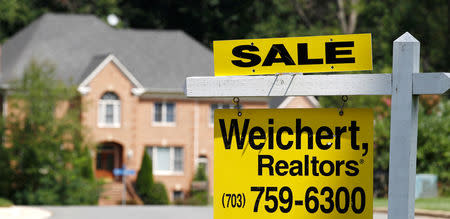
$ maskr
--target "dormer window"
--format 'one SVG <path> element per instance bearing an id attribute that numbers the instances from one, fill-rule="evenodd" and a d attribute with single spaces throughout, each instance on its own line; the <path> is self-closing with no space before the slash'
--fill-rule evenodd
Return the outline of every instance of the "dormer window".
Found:
<path id="1" fill-rule="evenodd" d="M 99 101 L 99 106 L 98 110 L 99 115 L 98 120 L 98 127 L 113 128 L 119 128 L 120 126 L 120 113 L 121 115 L 120 108 L 120 100 L 118 96 L 114 93 L 112 92 L 106 92 L 101 98 Z"/>

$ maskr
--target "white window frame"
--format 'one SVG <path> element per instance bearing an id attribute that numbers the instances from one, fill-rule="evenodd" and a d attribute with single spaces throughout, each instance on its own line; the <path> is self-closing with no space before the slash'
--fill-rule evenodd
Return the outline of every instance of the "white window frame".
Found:
<path id="1" fill-rule="evenodd" d="M 176 110 L 177 109 L 176 104 L 175 102 L 158 101 L 153 103 L 152 121 L 152 125 L 155 126 L 169 126 L 173 127 L 176 126 L 177 115 Z M 174 108 L 174 121 L 168 122 L 167 119 L 167 105 L 169 104 L 173 104 Z M 156 115 L 156 106 L 154 106 L 158 103 L 159 103 L 162 105 L 161 112 L 161 121 L 156 121 L 155 117 Z"/>
<path id="2" fill-rule="evenodd" d="M 121 126 L 121 103 L 120 99 L 116 100 L 108 100 L 100 99 L 98 103 L 98 127 L 103 128 L 120 128 Z M 112 105 L 113 107 L 113 123 L 107 123 L 106 120 L 106 111 L 107 105 Z"/>
<path id="3" fill-rule="evenodd" d="M 152 152 L 152 158 L 151 156 L 152 161 L 153 173 L 156 175 L 184 175 L 185 163 L 185 149 L 184 147 L 176 146 L 163 147 L 159 146 L 149 146 L 146 148 L 151 148 Z M 157 170 L 157 163 L 158 159 L 157 154 L 157 148 L 169 148 L 169 160 L 170 158 L 169 165 L 169 170 Z M 183 155 L 182 159 L 183 165 L 183 170 L 175 170 L 175 148 L 181 148 L 183 151 Z M 147 149 L 146 152 L 147 154 Z"/>
<path id="4" fill-rule="evenodd" d="M 221 103 L 211 103 L 209 107 L 210 114 L 209 115 L 209 125 L 210 127 L 214 127 L 214 119 L 213 114 L 214 116 L 214 110 L 212 110 L 212 105 L 217 105 L 217 108 L 215 109 L 234 109 L 234 105 L 233 104 Z M 224 108 L 224 106 L 228 106 L 228 108 Z"/>

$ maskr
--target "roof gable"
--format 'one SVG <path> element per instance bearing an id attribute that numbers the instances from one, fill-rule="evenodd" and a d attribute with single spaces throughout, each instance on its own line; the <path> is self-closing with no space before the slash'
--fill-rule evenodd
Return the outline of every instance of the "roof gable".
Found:
<path id="1" fill-rule="evenodd" d="M 90 91 L 89 84 L 105 67 L 110 62 L 114 63 L 119 69 L 134 86 L 135 88 L 132 90 L 133 94 L 138 95 L 142 94 L 146 90 L 142 85 L 134 76 L 112 53 L 108 55 L 96 56 L 88 67 L 86 73 L 78 87 L 78 91 L 83 94 Z"/>

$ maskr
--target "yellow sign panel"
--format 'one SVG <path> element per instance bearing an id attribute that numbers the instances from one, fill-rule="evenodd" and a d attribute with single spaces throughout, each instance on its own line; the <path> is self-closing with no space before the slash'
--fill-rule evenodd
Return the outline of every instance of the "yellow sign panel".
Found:
<path id="1" fill-rule="evenodd" d="M 327 72 L 372 70 L 372 59 L 371 34 L 353 34 L 349 35 L 338 35 L 303 37 L 277 38 L 257 39 L 214 41 L 213 46 L 214 56 L 215 76 L 255 75 L 283 73 L 302 73 Z"/>
<path id="2" fill-rule="evenodd" d="M 344 115 L 340 116 L 337 109 L 256 109 L 242 110 L 242 116 L 237 116 L 237 109 L 215 110 L 214 132 L 214 219 L 264 219 L 273 218 L 344 219 L 353 218 L 368 219 L 373 217 L 373 112 L 369 109 L 344 109 Z"/>

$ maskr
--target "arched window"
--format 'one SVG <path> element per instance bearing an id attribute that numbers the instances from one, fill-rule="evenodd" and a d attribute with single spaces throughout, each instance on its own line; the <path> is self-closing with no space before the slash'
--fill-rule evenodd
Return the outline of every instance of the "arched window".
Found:
<path id="1" fill-rule="evenodd" d="M 120 113 L 121 115 L 120 108 L 121 108 L 120 104 L 120 100 L 118 96 L 114 93 L 112 92 L 106 92 L 101 98 L 99 101 L 98 115 L 99 115 L 98 119 L 98 123 L 99 127 L 120 127 Z"/>

